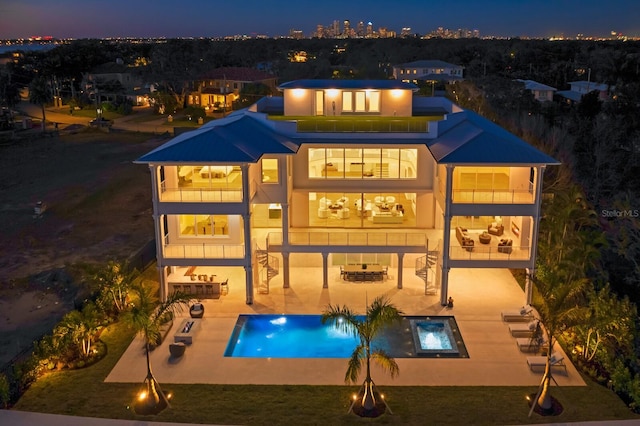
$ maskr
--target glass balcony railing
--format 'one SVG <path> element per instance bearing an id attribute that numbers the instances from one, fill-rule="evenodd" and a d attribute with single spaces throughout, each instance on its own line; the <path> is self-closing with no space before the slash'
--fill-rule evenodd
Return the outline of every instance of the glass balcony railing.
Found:
<path id="1" fill-rule="evenodd" d="M 475 245 L 471 249 L 459 246 L 451 246 L 449 252 L 450 259 L 455 260 L 498 260 L 502 261 L 507 260 L 530 260 L 531 247 L 525 246 L 515 246 L 495 247 L 481 246 Z"/>
<path id="2" fill-rule="evenodd" d="M 535 199 L 533 193 L 527 190 L 502 190 L 458 189 L 453 189 L 453 202 L 462 204 L 466 203 L 483 204 L 533 204 Z"/>
<path id="3" fill-rule="evenodd" d="M 160 192 L 160 201 L 163 202 L 243 202 L 243 197 L 242 190 L 222 189 L 188 188 L 177 188 L 173 189 L 165 189 Z"/>
<path id="4" fill-rule="evenodd" d="M 417 233 L 400 233 L 372 232 L 368 233 L 310 232 L 289 232 L 289 241 L 290 245 L 318 246 L 393 246 L 416 247 L 427 247 L 427 239 L 426 235 Z M 267 245 L 283 245 L 282 233 L 276 232 L 268 234 Z"/>
<path id="5" fill-rule="evenodd" d="M 425 133 L 429 131 L 429 122 L 443 118 L 441 117 L 391 117 L 369 116 L 323 116 L 313 117 L 275 116 L 270 118 L 276 120 L 296 121 L 297 125 L 297 132 L 370 132 L 393 133 Z"/>
<path id="6" fill-rule="evenodd" d="M 182 259 L 241 259 L 245 257 L 245 252 L 244 245 L 213 245 L 204 243 L 192 244 L 170 244 L 165 243 L 163 246 L 163 258 Z"/>

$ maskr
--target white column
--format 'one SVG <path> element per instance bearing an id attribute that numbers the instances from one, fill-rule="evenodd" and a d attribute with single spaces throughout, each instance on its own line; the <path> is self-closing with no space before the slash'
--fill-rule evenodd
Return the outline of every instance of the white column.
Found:
<path id="1" fill-rule="evenodd" d="M 250 205 L 250 195 L 249 172 L 248 164 L 241 164 L 242 176 L 243 205 L 244 209 L 242 216 L 243 220 L 245 256 L 244 261 L 246 288 L 246 304 L 249 305 L 253 303 L 253 289 L 252 250 L 251 216 Z"/>
<path id="2" fill-rule="evenodd" d="M 158 166 L 150 164 L 149 166 L 151 179 L 153 216 L 155 236 L 156 252 L 156 261 L 158 270 L 159 284 L 159 297 L 161 301 L 165 301 L 168 293 L 167 284 L 164 274 L 164 259 L 163 255 L 164 239 L 164 231 L 162 223 L 162 215 L 158 213 L 159 207 L 159 200 L 160 184 L 158 181 Z"/>
<path id="3" fill-rule="evenodd" d="M 159 278 L 159 299 L 162 301 L 166 301 L 167 295 L 168 295 L 167 282 L 164 271 L 164 267 L 160 265 L 157 265 L 157 270 Z"/>
<path id="4" fill-rule="evenodd" d="M 283 270 L 283 288 L 289 288 L 290 286 L 290 279 L 289 258 L 289 252 L 282 252 L 283 262 L 282 268 Z"/>
<path id="5" fill-rule="evenodd" d="M 404 253 L 399 253 L 397 254 L 398 258 L 398 269 L 397 288 L 402 290 L 403 286 L 403 265 Z"/>
<path id="6" fill-rule="evenodd" d="M 323 261 L 323 288 L 328 288 L 328 253 L 324 252 L 322 253 Z"/>
<path id="7" fill-rule="evenodd" d="M 525 300 L 524 304 L 527 305 L 531 304 L 532 300 L 533 288 L 533 283 L 531 278 L 535 273 L 535 269 L 531 268 L 526 268 L 525 292 Z"/>
<path id="8" fill-rule="evenodd" d="M 536 265 L 536 255 L 537 243 L 539 236 L 539 227 L 541 215 L 542 187 L 543 189 L 543 177 L 545 169 L 545 166 L 540 166 L 536 167 L 536 174 L 535 203 L 535 215 L 533 218 L 532 222 L 533 229 L 531 235 L 532 235 L 530 247 L 530 268 L 534 269 Z"/>
<path id="9" fill-rule="evenodd" d="M 448 275 L 450 270 L 449 265 L 451 230 L 451 206 L 453 193 L 452 189 L 452 185 L 454 166 L 450 164 L 446 164 L 446 174 L 445 199 L 443 225 L 442 269 L 441 280 L 441 305 L 446 306 L 448 299 Z"/>
<path id="10" fill-rule="evenodd" d="M 289 229 L 289 203 L 284 203 L 281 205 L 282 209 L 282 243 L 285 250 L 289 245 L 288 233 Z M 289 252 L 284 251 L 282 252 L 283 260 L 283 288 L 290 288 L 290 279 Z M 281 179 L 286 179 L 286 169 L 283 177 L 281 172 Z"/>

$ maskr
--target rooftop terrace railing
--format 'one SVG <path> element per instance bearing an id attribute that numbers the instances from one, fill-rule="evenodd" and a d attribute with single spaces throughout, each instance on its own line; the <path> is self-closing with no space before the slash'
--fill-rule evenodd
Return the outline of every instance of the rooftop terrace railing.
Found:
<path id="1" fill-rule="evenodd" d="M 387 117 L 365 116 L 307 117 L 277 116 L 271 118 L 277 120 L 282 120 L 297 121 L 297 132 L 325 132 L 329 133 L 356 132 L 404 133 L 425 133 L 429 131 L 429 122 L 437 119 L 433 117 Z"/>

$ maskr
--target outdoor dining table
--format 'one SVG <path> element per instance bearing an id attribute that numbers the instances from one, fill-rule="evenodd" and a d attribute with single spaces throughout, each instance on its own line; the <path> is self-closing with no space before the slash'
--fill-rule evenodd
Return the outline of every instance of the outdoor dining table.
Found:
<path id="1" fill-rule="evenodd" d="M 367 265 L 359 264 L 354 265 L 347 265 L 343 266 L 342 270 L 343 274 L 343 278 L 349 281 L 366 281 L 383 280 L 383 275 L 384 269 L 382 265 L 376 264 Z"/>

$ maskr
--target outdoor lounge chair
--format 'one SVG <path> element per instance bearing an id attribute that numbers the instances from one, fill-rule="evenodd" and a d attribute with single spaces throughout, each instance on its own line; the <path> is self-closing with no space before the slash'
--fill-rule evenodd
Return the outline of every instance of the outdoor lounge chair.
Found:
<path id="1" fill-rule="evenodd" d="M 534 319 L 533 308 L 529 305 L 521 307 L 518 311 L 504 311 L 501 313 L 503 321 L 508 322 L 528 322 Z"/>
<path id="2" fill-rule="evenodd" d="M 541 338 L 516 338 L 516 342 L 521 352 L 534 353 L 538 353 L 541 347 L 546 344 L 545 340 Z"/>
<path id="3" fill-rule="evenodd" d="M 535 370 L 540 369 L 544 370 L 546 368 L 547 358 L 546 356 L 528 356 L 527 359 L 527 363 L 529 367 L 532 371 Z M 566 373 L 567 367 L 564 361 L 564 356 L 557 352 L 553 352 L 550 358 L 551 367 L 559 367 L 563 368 Z"/>
<path id="4" fill-rule="evenodd" d="M 539 330 L 537 330 L 540 325 L 539 321 L 535 319 L 527 323 L 518 322 L 509 324 L 509 330 L 512 336 L 515 337 L 531 338 Z"/>

